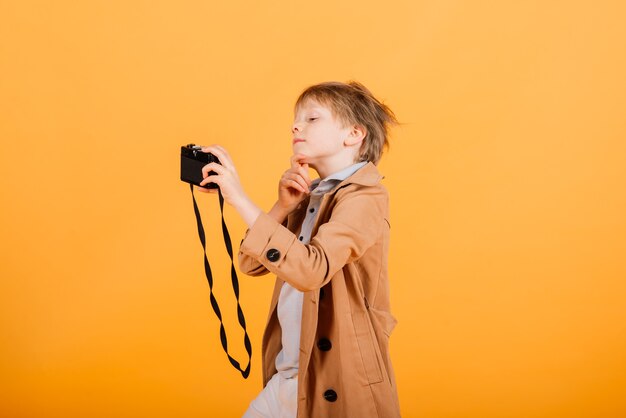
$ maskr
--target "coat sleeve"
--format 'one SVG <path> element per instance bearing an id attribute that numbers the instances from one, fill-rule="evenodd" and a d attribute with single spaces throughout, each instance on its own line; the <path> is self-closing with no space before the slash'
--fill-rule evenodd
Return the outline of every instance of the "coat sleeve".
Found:
<path id="1" fill-rule="evenodd" d="M 384 222 L 384 215 L 387 205 L 387 192 L 382 185 L 376 187 L 366 187 L 356 191 L 339 192 L 334 196 L 337 200 L 328 221 L 320 226 L 316 234 L 308 244 L 301 243 L 292 232 L 265 213 L 261 214 L 249 230 L 240 247 L 243 257 L 249 257 L 297 289 L 304 292 L 318 289 L 326 284 L 333 276 L 338 271 L 348 263 L 361 257 L 365 251 L 375 243 Z"/>
<path id="2" fill-rule="evenodd" d="M 269 270 L 261 263 L 255 258 L 247 254 L 243 253 L 240 248 L 238 256 L 239 269 L 245 274 L 251 276 L 261 276 L 269 273 Z M 250 231 L 250 229 L 247 229 L 244 235 L 244 239 L 242 239 L 242 245 Z M 288 223 L 288 218 L 281 224 L 286 227 Z"/>
<path id="3" fill-rule="evenodd" d="M 252 276 L 261 276 L 266 274 L 270 272 L 266 267 L 255 258 L 243 252 L 241 248 L 238 255 L 238 262 L 241 272 L 247 275 Z M 241 245 L 242 247 L 251 229 L 248 229 L 245 234 Z"/>

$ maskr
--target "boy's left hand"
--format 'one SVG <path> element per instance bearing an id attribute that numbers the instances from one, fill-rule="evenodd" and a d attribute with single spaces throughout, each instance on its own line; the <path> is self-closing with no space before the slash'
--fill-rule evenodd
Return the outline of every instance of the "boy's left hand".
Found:
<path id="1" fill-rule="evenodd" d="M 202 147 L 201 151 L 207 153 L 211 153 L 217 157 L 221 164 L 215 163 L 209 163 L 202 168 L 202 174 L 204 179 L 200 184 L 201 187 L 211 182 L 218 184 L 225 201 L 232 206 L 236 206 L 247 198 L 247 197 L 242 187 L 236 170 L 231 158 L 225 149 L 218 145 L 212 145 L 210 146 Z M 197 190 L 210 193 L 217 193 L 218 189 L 213 189 L 197 188 Z M 218 175 L 207 176 L 210 171 L 214 171 Z"/>

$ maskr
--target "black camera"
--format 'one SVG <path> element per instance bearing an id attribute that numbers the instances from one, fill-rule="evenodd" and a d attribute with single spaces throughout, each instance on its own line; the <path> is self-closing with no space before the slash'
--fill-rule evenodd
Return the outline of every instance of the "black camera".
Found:
<path id="1" fill-rule="evenodd" d="M 218 158 L 211 153 L 206 153 L 202 151 L 202 147 L 194 144 L 189 144 L 181 147 L 181 170 L 180 179 L 185 182 L 193 184 L 198 186 L 204 179 L 202 173 L 202 168 L 206 165 L 212 162 L 220 163 Z M 208 183 L 205 185 L 200 187 L 211 189 L 215 189 L 219 187 L 216 183 Z M 208 173 L 208 176 L 218 174 L 212 171 Z"/>

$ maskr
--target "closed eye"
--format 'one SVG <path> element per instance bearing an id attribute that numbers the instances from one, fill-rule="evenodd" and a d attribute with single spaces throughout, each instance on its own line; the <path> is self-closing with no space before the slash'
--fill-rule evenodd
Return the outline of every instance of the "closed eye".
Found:
<path id="1" fill-rule="evenodd" d="M 314 118 L 309 118 L 309 121 L 313 121 L 319 118 L 316 117 Z"/>

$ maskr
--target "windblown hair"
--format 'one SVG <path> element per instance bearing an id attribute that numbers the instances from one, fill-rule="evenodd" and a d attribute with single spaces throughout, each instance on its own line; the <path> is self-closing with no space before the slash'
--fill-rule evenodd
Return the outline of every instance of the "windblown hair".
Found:
<path id="1" fill-rule="evenodd" d="M 311 99 L 330 108 L 336 118 L 343 123 L 344 127 L 353 124 L 359 125 L 365 129 L 366 133 L 356 161 L 370 161 L 377 164 L 382 156 L 383 150 L 389 147 L 388 139 L 390 126 L 399 124 L 392 110 L 381 102 L 364 86 L 359 82 L 351 81 L 347 83 L 331 81 L 310 86 L 301 93 L 294 107 L 296 111 L 306 100 Z"/>

